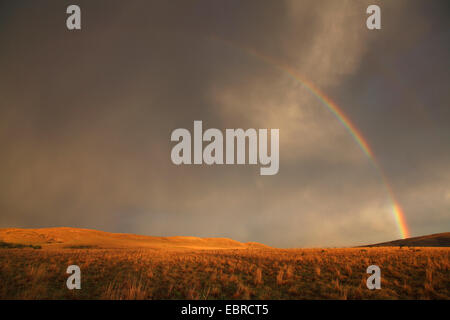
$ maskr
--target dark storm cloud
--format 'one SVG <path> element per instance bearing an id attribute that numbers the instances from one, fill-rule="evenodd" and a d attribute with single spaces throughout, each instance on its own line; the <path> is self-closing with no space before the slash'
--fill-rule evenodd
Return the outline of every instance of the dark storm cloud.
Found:
<path id="1" fill-rule="evenodd" d="M 133 1 L 126 4 L 120 1 L 78 2 L 82 9 L 82 31 L 70 32 L 65 29 L 65 3 L 53 1 L 31 2 L 17 1 L 11 6 L 2 5 L 0 67 L 0 139 L 2 154 L 0 189 L 0 227 L 72 226 L 155 235 L 223 236 L 245 241 L 258 241 L 278 246 L 340 245 L 365 243 L 399 237 L 380 175 L 338 120 L 303 86 L 275 67 L 245 51 L 246 46 L 288 66 L 314 83 L 333 98 L 366 136 L 405 210 L 414 234 L 447 231 L 449 224 L 450 193 L 449 158 L 450 126 L 448 83 L 448 14 L 445 1 L 429 3 L 405 1 L 382 3 L 383 30 L 371 32 L 365 28 L 367 1 L 216 1 L 180 2 Z M 262 177 L 257 166 L 174 166 L 170 160 L 170 133 L 176 128 L 192 128 L 193 120 L 203 120 L 204 128 L 280 128 L 280 172 L 277 176 Z"/>

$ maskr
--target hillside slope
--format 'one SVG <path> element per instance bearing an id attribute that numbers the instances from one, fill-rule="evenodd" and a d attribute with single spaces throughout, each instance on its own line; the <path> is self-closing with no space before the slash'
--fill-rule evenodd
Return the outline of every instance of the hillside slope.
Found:
<path id="1" fill-rule="evenodd" d="M 267 246 L 257 243 L 242 243 L 231 239 L 223 238 L 213 238 L 183 237 L 179 236 L 173 237 L 159 237 L 105 232 L 96 230 L 62 227 L 57 228 L 45 228 L 33 229 L 11 228 L 0 229 L 0 242 L 40 245 L 44 248 L 78 247 L 83 248 L 162 248 L 167 249 L 171 248 L 190 249 L 238 249 L 261 248 L 268 248 Z"/>
<path id="2" fill-rule="evenodd" d="M 377 247 L 396 246 L 400 246 L 423 247 L 450 247 L 450 231 L 445 233 L 441 233 L 410 238 L 397 240 L 388 242 L 379 243 L 377 244 L 367 245 L 364 247 Z"/>

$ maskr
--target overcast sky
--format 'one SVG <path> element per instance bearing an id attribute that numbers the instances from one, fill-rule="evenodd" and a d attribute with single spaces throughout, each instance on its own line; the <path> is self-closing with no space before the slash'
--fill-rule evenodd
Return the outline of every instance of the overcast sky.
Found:
<path id="1" fill-rule="evenodd" d="M 255 241 L 280 247 L 335 246 L 364 244 L 397 239 L 400 235 L 391 211 L 392 205 L 380 174 L 339 120 L 308 90 L 286 72 L 249 52 L 255 52 L 290 68 L 318 87 L 337 104 L 365 137 L 404 211 L 412 236 L 450 231 L 450 6 L 448 0 L 418 1 L 210 1 L 76 1 L 82 12 L 82 30 L 69 32 L 66 27 L 66 7 L 73 2 L 57 1 L 0 1 L 0 227 L 37 227 L 66 226 L 151 235 L 174 236 L 228 237 L 241 241 Z M 171 161 L 171 132 L 178 127 L 193 130 L 193 120 L 203 120 L 203 128 L 278 128 L 280 132 L 280 171 L 274 176 L 259 176 L 259 165 L 229 166 L 176 166 Z M 382 11 L 382 29 L 373 31 L 366 29 L 367 5 L 379 3 Z"/>

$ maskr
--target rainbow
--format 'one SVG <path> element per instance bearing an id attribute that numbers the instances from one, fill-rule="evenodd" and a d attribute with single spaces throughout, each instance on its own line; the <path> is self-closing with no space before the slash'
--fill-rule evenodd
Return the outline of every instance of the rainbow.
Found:
<path id="1" fill-rule="evenodd" d="M 281 71 L 286 74 L 295 81 L 299 83 L 318 99 L 343 125 L 365 154 L 375 168 L 377 169 L 386 188 L 389 199 L 392 205 L 392 213 L 396 222 L 399 233 L 402 238 L 406 238 L 410 237 L 410 232 L 406 220 L 405 215 L 399 203 L 396 198 L 392 188 L 384 172 L 376 159 L 372 150 L 369 144 L 362 134 L 334 101 L 330 98 L 314 84 L 310 81 L 306 79 L 287 65 L 282 63 L 251 48 L 242 46 L 214 35 L 211 35 L 206 38 L 221 42 L 233 48 L 239 49 Z"/>

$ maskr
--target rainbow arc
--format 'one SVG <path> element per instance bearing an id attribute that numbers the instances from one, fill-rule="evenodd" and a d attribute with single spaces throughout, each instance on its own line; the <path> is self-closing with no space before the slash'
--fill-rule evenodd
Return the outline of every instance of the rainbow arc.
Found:
<path id="1" fill-rule="evenodd" d="M 395 219 L 399 233 L 402 238 L 409 238 L 410 234 L 404 213 L 383 170 L 377 161 L 369 144 L 362 134 L 337 104 L 313 83 L 302 76 L 292 68 L 278 61 L 251 48 L 238 45 L 233 42 L 214 36 L 209 36 L 208 39 L 219 41 L 229 46 L 240 50 L 268 64 L 286 74 L 291 78 L 309 91 L 313 95 L 338 119 L 362 150 L 372 164 L 380 174 L 382 181 L 386 188 L 387 193 L 392 206 L 391 211 Z"/>

